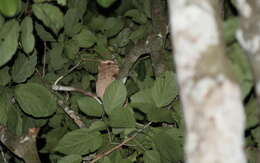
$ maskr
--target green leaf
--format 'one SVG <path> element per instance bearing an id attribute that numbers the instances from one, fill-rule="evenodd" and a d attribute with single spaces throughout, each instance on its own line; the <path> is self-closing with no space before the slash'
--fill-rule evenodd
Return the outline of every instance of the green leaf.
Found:
<path id="1" fill-rule="evenodd" d="M 43 26 L 37 23 L 35 23 L 35 28 L 37 33 L 41 40 L 46 41 L 55 41 L 55 40 L 51 34 L 45 30 Z"/>
<path id="2" fill-rule="evenodd" d="M 224 22 L 224 39 L 227 44 L 229 43 L 233 43 L 231 42 L 235 41 L 236 37 L 235 34 L 237 29 L 239 25 L 239 17 L 232 17 L 228 19 Z"/>
<path id="3" fill-rule="evenodd" d="M 114 109 L 115 109 L 122 106 L 124 103 L 126 99 L 127 91 L 125 86 L 121 81 L 117 80 L 115 80 L 106 88 L 103 99 L 103 103 L 105 111 L 108 115 L 110 115 Z"/>
<path id="4" fill-rule="evenodd" d="M 96 121 L 95 121 L 90 125 L 89 130 L 92 131 L 101 131 L 106 129 L 107 127 L 106 123 L 104 121 L 98 120 Z"/>
<path id="5" fill-rule="evenodd" d="M 58 127 L 56 128 L 55 128 L 51 130 L 45 135 L 42 137 L 44 137 L 46 142 L 44 146 L 41 150 L 40 152 L 45 153 L 49 153 L 54 151 L 54 149 L 58 143 L 61 138 L 66 134 L 67 130 L 68 129 Z"/>
<path id="6" fill-rule="evenodd" d="M 92 32 L 87 29 L 82 29 L 81 32 L 73 37 L 73 40 L 77 41 L 77 42 L 79 46 L 80 47 L 84 48 L 88 48 L 92 46 L 93 46 L 96 41 L 96 37 L 95 36 Z"/>
<path id="7" fill-rule="evenodd" d="M 96 0 L 100 6 L 104 7 L 102 8 L 107 8 L 111 6 L 116 0 Z"/>
<path id="8" fill-rule="evenodd" d="M 81 163 L 82 159 L 83 158 L 79 155 L 70 155 L 66 156 L 59 160 L 58 163 Z"/>
<path id="9" fill-rule="evenodd" d="M 28 16 L 24 18 L 21 24 L 21 41 L 23 48 L 24 52 L 28 54 L 32 52 L 34 48 L 35 44 L 35 39 L 33 33 L 33 25 L 32 18 Z"/>
<path id="10" fill-rule="evenodd" d="M 43 3 L 41 4 L 33 4 L 32 9 L 35 16 L 39 19 L 48 27 L 56 34 L 58 34 L 59 30 L 63 27 L 64 23 L 63 21 L 64 17 L 63 14 L 59 8 L 55 6 L 48 3 Z"/>
<path id="11" fill-rule="evenodd" d="M 157 150 L 158 150 L 160 154 L 161 162 L 166 163 L 177 163 L 182 160 L 182 153 L 181 142 L 177 140 L 178 139 L 172 137 L 168 134 L 164 132 L 161 132 L 157 134 L 153 137 L 153 143 L 154 141 Z"/>
<path id="12" fill-rule="evenodd" d="M 64 28 L 65 32 L 68 36 L 72 36 L 76 34 L 80 31 L 82 27 L 81 23 L 79 23 L 80 19 L 81 19 L 78 11 L 76 8 L 72 8 L 68 10 L 67 11 L 64 17 Z"/>
<path id="13" fill-rule="evenodd" d="M 55 112 L 57 107 L 56 105 L 56 101 L 53 95 L 43 86 L 39 84 L 33 83 L 28 83 L 26 84 L 22 84 L 16 87 L 15 92 L 15 96 L 19 104 L 24 112 L 31 115 L 35 117 L 46 117 L 51 115 Z"/>
<path id="14" fill-rule="evenodd" d="M 149 151 L 145 151 L 144 156 L 144 163 L 161 163 L 160 158 L 160 154 L 155 150 L 147 150 Z"/>
<path id="15" fill-rule="evenodd" d="M 123 29 L 114 39 L 112 39 L 110 43 L 115 47 L 120 48 L 124 47 L 128 44 L 130 40 L 129 38 L 130 34 L 130 29 L 128 28 Z"/>
<path id="16" fill-rule="evenodd" d="M 133 9 L 128 11 L 125 13 L 125 16 L 129 17 L 135 22 L 141 24 L 145 24 L 147 22 L 147 18 L 145 14 L 144 14 L 138 10 L 137 9 Z"/>
<path id="17" fill-rule="evenodd" d="M 50 63 L 50 67 L 54 69 L 54 70 L 58 70 L 62 68 L 64 68 L 64 66 L 69 60 L 66 58 L 62 56 L 64 47 L 62 43 L 58 44 L 54 47 L 54 48 L 49 51 Z"/>
<path id="18" fill-rule="evenodd" d="M 21 113 L 19 112 L 17 107 L 14 106 L 10 108 L 8 112 L 7 125 L 8 130 L 15 135 L 19 135 L 19 136 L 23 134 L 23 121 Z"/>
<path id="19" fill-rule="evenodd" d="M 173 72 L 170 72 L 168 71 L 166 72 L 156 80 L 152 89 L 152 94 L 153 100 L 154 100 L 157 107 L 162 107 L 167 105 L 177 96 L 178 92 L 177 83 L 176 78 Z"/>
<path id="20" fill-rule="evenodd" d="M 69 40 L 65 42 L 64 53 L 69 59 L 75 59 L 76 55 L 77 57 L 77 53 L 78 53 L 80 48 L 77 42 L 77 41 L 70 39 L 72 40 Z"/>
<path id="21" fill-rule="evenodd" d="M 91 19 L 89 24 L 88 24 L 91 30 L 96 31 L 94 32 L 102 31 L 105 25 L 106 19 L 104 16 L 98 15 L 100 16 L 94 17 Z"/>
<path id="22" fill-rule="evenodd" d="M 77 10 L 78 14 L 77 14 L 79 18 L 82 18 L 84 15 L 87 9 L 87 5 L 89 1 L 87 0 L 71 0 L 69 1 L 68 2 L 68 7 L 71 8 L 75 8 Z"/>
<path id="23" fill-rule="evenodd" d="M 28 57 L 27 57 L 22 53 L 18 53 L 18 58 L 16 59 L 14 64 L 12 68 L 12 78 L 14 82 L 19 83 L 26 81 L 27 77 L 28 78 L 34 73 L 36 64 L 37 64 L 37 56 L 35 51 L 32 56 Z"/>
<path id="24" fill-rule="evenodd" d="M 89 129 L 83 128 L 82 129 L 78 129 L 68 133 L 60 140 L 58 146 L 57 144 L 56 150 L 62 153 L 67 154 L 76 154 L 85 155 L 95 151 L 101 147 L 103 140 L 102 135 L 98 132 L 90 132 Z"/>
<path id="25" fill-rule="evenodd" d="M 248 103 L 247 103 L 245 107 L 246 108 L 245 110 L 247 119 L 246 117 L 246 129 L 247 129 L 251 128 L 255 126 L 259 123 L 258 112 L 258 106 L 256 98 L 252 98 L 251 96 L 251 98 Z"/>
<path id="26" fill-rule="evenodd" d="M 143 6 L 144 6 L 143 10 L 145 14 L 148 18 L 151 18 L 151 4 L 150 0 L 143 0 Z"/>
<path id="27" fill-rule="evenodd" d="M 0 124 L 2 125 L 6 125 L 8 118 L 8 113 L 12 106 L 11 100 L 11 96 L 9 95 L 8 90 L 7 88 L 0 87 L 1 96 L 0 97 Z"/>
<path id="28" fill-rule="evenodd" d="M 244 55 L 244 50 L 242 49 L 238 43 L 235 43 L 230 46 L 228 46 L 227 51 L 227 53 L 226 53 L 231 62 L 232 73 L 233 71 L 234 73 L 234 75 L 238 81 L 241 89 L 242 95 L 243 99 L 244 98 L 247 96 L 251 89 L 253 85 L 253 79 L 251 69 L 249 63 L 247 62 L 247 58 L 245 54 Z"/>
<path id="29" fill-rule="evenodd" d="M 166 122 L 170 123 L 174 122 L 174 119 L 172 115 L 172 111 L 164 108 L 157 108 L 155 104 L 152 95 L 152 90 L 150 89 L 145 89 L 138 92 L 131 97 L 131 101 L 130 106 L 136 108 L 147 115 L 147 119 L 150 121 L 155 122 Z"/>
<path id="30" fill-rule="evenodd" d="M 90 116 L 95 116 L 99 117 L 102 116 L 103 111 L 102 106 L 101 104 L 100 104 L 94 99 L 90 97 L 82 97 L 77 100 L 78 105 L 81 111 Z"/>
<path id="31" fill-rule="evenodd" d="M 149 31 L 149 27 L 146 25 L 141 25 L 134 31 L 133 31 L 129 37 L 129 39 L 133 41 L 134 42 L 138 41 L 138 40 L 142 39 L 146 36 L 148 31 Z"/>
<path id="32" fill-rule="evenodd" d="M 13 56 L 15 53 L 18 45 L 19 31 L 20 29 L 19 24 L 15 19 L 11 19 L 11 20 L 6 22 L 3 26 L 0 31 L 0 67 L 7 63 Z"/>
<path id="33" fill-rule="evenodd" d="M 11 78 L 9 72 L 9 68 L 10 67 L 6 66 L 2 68 L 0 68 L 0 86 L 4 86 L 8 84 L 11 80 Z"/>
<path id="34" fill-rule="evenodd" d="M 161 108 L 151 107 L 148 113 L 147 112 L 147 117 L 149 121 L 156 122 L 164 122 L 171 123 L 175 122 L 175 120 L 173 116 L 172 115 L 173 112 L 170 110 L 164 109 L 166 108 Z"/>
<path id="35" fill-rule="evenodd" d="M 111 37 L 115 35 L 120 32 L 123 28 L 124 27 L 124 23 L 122 19 L 120 18 L 112 17 L 108 17 L 110 18 L 107 18 L 103 27 L 103 31 L 104 33 L 107 37 Z"/>
<path id="36" fill-rule="evenodd" d="M 130 128 L 135 127 L 135 123 L 136 123 L 134 116 L 134 114 L 132 110 L 132 108 L 128 107 L 125 108 L 121 107 L 113 110 L 109 116 L 109 123 L 111 127 L 126 128 Z"/>

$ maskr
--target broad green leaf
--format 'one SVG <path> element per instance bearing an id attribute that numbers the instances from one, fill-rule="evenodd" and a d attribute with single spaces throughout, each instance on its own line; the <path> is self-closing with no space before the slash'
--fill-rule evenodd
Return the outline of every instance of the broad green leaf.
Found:
<path id="1" fill-rule="evenodd" d="M 142 39 L 146 36 L 148 31 L 149 31 L 149 27 L 146 25 L 141 25 L 134 31 L 133 31 L 129 37 L 129 39 L 133 41 L 133 42 L 137 42 L 138 40 Z"/>
<path id="2" fill-rule="evenodd" d="M 147 150 L 149 151 L 145 151 L 144 156 L 144 163 L 161 163 L 160 157 L 160 153 L 159 155 L 158 151 L 154 150 Z"/>
<path id="3" fill-rule="evenodd" d="M 23 124 L 23 133 L 29 132 L 27 131 L 31 128 L 40 128 L 44 126 L 48 121 L 48 119 L 38 118 L 34 118 L 30 116 L 22 116 Z"/>
<path id="4" fill-rule="evenodd" d="M 115 38 L 111 40 L 110 45 L 111 43 L 114 47 L 118 48 L 121 48 L 125 46 L 129 43 L 130 39 L 129 40 L 130 33 L 130 29 L 128 28 L 126 28 L 122 30 Z"/>
<path id="5" fill-rule="evenodd" d="M 6 22 L 3 26 L 0 31 L 0 67 L 5 64 L 12 58 L 16 51 L 18 44 L 19 33 L 20 29 L 19 24 L 15 19 L 11 19 L 11 20 Z"/>
<path id="6" fill-rule="evenodd" d="M 82 65 L 87 72 L 92 73 L 97 73 L 98 71 L 98 67 L 99 63 L 94 60 L 98 60 L 98 55 L 96 54 L 84 53 L 80 55 L 82 58 L 83 61 L 84 59 L 84 63 L 82 63 Z"/>
<path id="7" fill-rule="evenodd" d="M 73 40 L 77 41 L 78 45 L 83 48 L 88 48 L 92 46 L 93 46 L 96 41 L 96 37 L 95 36 L 92 32 L 87 29 L 83 29 L 79 32 L 81 33 L 79 33 L 73 37 Z"/>
<path id="8" fill-rule="evenodd" d="M 239 18 L 237 17 L 232 17 L 228 19 L 224 22 L 224 39 L 227 44 L 229 43 L 233 43 L 231 42 L 235 41 L 236 38 L 235 34 L 237 29 L 239 25 Z"/>
<path id="9" fill-rule="evenodd" d="M 107 37 L 111 37 L 115 35 L 120 32 L 123 28 L 124 27 L 124 23 L 122 19 L 120 18 L 112 17 L 110 17 L 106 19 L 105 24 L 103 27 L 103 31 L 104 33 Z"/>
<path id="10" fill-rule="evenodd" d="M 153 100 L 154 100 L 157 107 L 162 107 L 167 105 L 177 96 L 178 92 L 177 83 L 176 78 L 173 72 L 166 71 L 162 76 L 161 76 L 157 79 L 156 80 L 152 89 L 152 94 Z"/>
<path id="11" fill-rule="evenodd" d="M 98 15 L 100 16 L 94 17 L 91 19 L 89 24 L 88 24 L 91 30 L 96 31 L 94 32 L 101 31 L 102 31 L 105 25 L 106 19 L 104 16 Z"/>
<path id="12" fill-rule="evenodd" d="M 145 10 L 143 10 L 145 14 L 148 18 L 151 18 L 151 4 L 150 0 L 143 0 L 143 4 L 144 8 L 143 9 Z"/>
<path id="13" fill-rule="evenodd" d="M 80 31 L 82 27 L 81 23 L 79 23 L 80 19 L 81 19 L 77 9 L 76 8 L 72 8 L 68 10 L 67 11 L 64 17 L 64 28 L 65 32 L 68 36 L 72 36 L 76 34 Z"/>
<path id="14" fill-rule="evenodd" d="M 254 138 L 257 144 L 260 145 L 260 126 L 259 126 L 252 131 L 252 135 Z"/>
<path id="15" fill-rule="evenodd" d="M 246 123 L 246 127 L 247 129 L 251 128 L 255 126 L 259 123 L 258 112 L 258 106 L 256 98 L 252 98 L 251 96 L 251 98 L 247 104 L 245 106 L 246 118 L 247 116 L 246 121 L 247 119 Z"/>
<path id="16" fill-rule="evenodd" d="M 160 108 L 152 107 L 148 110 L 150 111 L 147 113 L 147 118 L 149 121 L 156 122 L 164 122 L 171 123 L 175 122 L 175 120 L 172 115 L 173 114 L 172 110 L 168 110 L 164 108 Z"/>
<path id="17" fill-rule="evenodd" d="M 114 109 L 115 109 L 122 106 L 124 103 L 126 99 L 127 91 L 125 86 L 121 81 L 117 80 L 115 80 L 106 88 L 103 99 L 103 103 L 105 111 L 108 115 L 110 115 Z"/>
<path id="18" fill-rule="evenodd" d="M 32 9 L 35 16 L 39 19 L 48 27 L 56 34 L 58 34 L 59 30 L 64 26 L 64 18 L 63 14 L 59 8 L 55 6 L 48 3 L 42 3 L 40 4 L 33 4 Z"/>
<path id="19" fill-rule="evenodd" d="M 87 9 L 87 5 L 89 1 L 87 0 L 68 0 L 68 7 L 71 8 L 75 8 L 77 10 L 79 18 L 82 18 L 84 15 Z"/>
<path id="20" fill-rule="evenodd" d="M 242 49 L 238 43 L 235 43 L 230 46 L 228 46 L 227 51 L 227 53 L 226 53 L 231 62 L 232 73 L 233 71 L 234 73 L 234 75 L 238 81 L 239 82 L 242 94 L 242 97 L 245 98 L 248 94 L 250 91 L 252 87 L 253 79 L 250 66 L 248 62 L 247 63 L 247 58 L 245 54 L 244 55 L 244 50 Z"/>
<path id="21" fill-rule="evenodd" d="M 104 121 L 98 120 L 96 121 L 95 121 L 90 125 L 89 130 L 92 131 L 101 131 L 106 129 L 107 127 L 106 123 Z"/>
<path id="22" fill-rule="evenodd" d="M 27 57 L 22 53 L 18 53 L 18 58 L 16 59 L 14 64 L 12 68 L 12 78 L 14 82 L 19 83 L 26 81 L 27 77 L 28 78 L 34 73 L 36 64 L 37 64 L 37 56 L 35 51 L 32 56 L 28 57 Z"/>
<path id="23" fill-rule="evenodd" d="M 51 130 L 45 135 L 43 135 L 43 139 L 44 137 L 46 142 L 45 144 L 43 148 L 42 148 L 40 152 L 44 153 L 48 153 L 53 152 L 54 149 L 58 143 L 61 138 L 66 134 L 67 130 L 68 129 L 58 127 L 56 128 L 55 128 Z"/>
<path id="24" fill-rule="evenodd" d="M 7 66 L 0 68 L 0 86 L 4 86 L 8 84 L 11 80 L 11 78 L 9 72 L 9 67 Z"/>
<path id="25" fill-rule="evenodd" d="M 57 105 L 56 107 L 56 102 L 54 97 L 48 90 L 48 89 L 43 86 L 39 84 L 33 83 L 28 83 L 26 84 L 22 84 L 16 87 L 15 91 L 15 95 L 16 99 L 24 112 L 31 115 L 35 117 L 46 117 L 51 115 L 56 111 Z"/>
<path id="26" fill-rule="evenodd" d="M 46 41 L 55 41 L 55 40 L 51 34 L 45 30 L 43 26 L 41 24 L 35 23 L 35 29 L 37 33 L 41 40 Z"/>
<path id="27" fill-rule="evenodd" d="M 109 49 L 108 48 L 108 40 L 104 35 L 100 34 L 99 34 L 95 37 L 97 38 L 97 42 L 95 47 L 94 48 L 97 54 L 101 55 L 102 56 L 110 57 L 111 55 L 111 53 Z M 110 59 L 112 58 L 108 58 L 106 59 Z"/>
<path id="28" fill-rule="evenodd" d="M 23 134 L 23 121 L 21 113 L 19 112 L 17 107 L 15 106 L 14 106 L 10 108 L 8 112 L 7 125 L 8 130 L 15 135 L 19 135 L 19 136 Z"/>
<path id="29" fill-rule="evenodd" d="M 131 106 L 137 109 L 146 114 L 148 120 L 154 122 L 166 122 L 170 123 L 174 122 L 174 119 L 172 115 L 172 111 L 164 108 L 157 108 L 155 104 L 152 95 L 152 90 L 150 89 L 145 89 L 138 92 L 131 97 L 131 101 L 130 106 Z"/>
<path id="30" fill-rule="evenodd" d="M 168 134 L 164 132 L 162 132 L 157 134 L 152 138 L 154 143 L 155 143 L 156 148 L 160 154 L 161 162 L 166 163 L 177 163 L 182 160 L 182 150 L 184 149 L 180 148 L 181 146 L 181 142 L 176 139 L 172 137 Z"/>
<path id="31" fill-rule="evenodd" d="M 50 67 L 54 69 L 54 70 L 58 70 L 62 68 L 64 68 L 64 66 L 69 60 L 63 56 L 62 57 L 64 47 L 63 44 L 57 44 L 54 48 L 49 51 L 50 63 Z"/>
<path id="32" fill-rule="evenodd" d="M 69 59 L 73 59 L 77 56 L 77 52 L 78 53 L 80 48 L 77 42 L 77 41 L 71 39 L 71 40 L 66 41 L 65 44 L 64 51 L 65 57 L 66 55 Z"/>
<path id="33" fill-rule="evenodd" d="M 33 33 L 33 25 L 32 18 L 28 16 L 24 18 L 21 24 L 21 41 L 24 52 L 28 54 L 32 52 L 34 48 L 35 44 L 35 39 Z"/>
<path id="34" fill-rule="evenodd" d="M 132 110 L 132 108 L 128 107 L 125 108 L 121 107 L 113 110 L 109 116 L 109 123 L 111 127 L 126 128 L 130 128 L 135 127 L 135 123 L 136 123 L 134 116 L 134 114 Z"/>
<path id="35" fill-rule="evenodd" d="M 129 17 L 135 22 L 141 24 L 145 24 L 147 22 L 147 18 L 145 14 L 144 14 L 138 10 L 137 9 L 133 9 L 128 11 L 125 13 L 125 16 Z"/>
<path id="36" fill-rule="evenodd" d="M 135 107 L 133 108 L 137 108 L 144 113 L 150 113 L 152 108 L 156 107 L 155 106 L 154 102 L 151 95 L 151 89 L 145 89 L 143 90 L 142 90 L 136 93 L 131 97 L 131 101 L 130 106 Z"/>
<path id="37" fill-rule="evenodd" d="M 82 161 L 82 157 L 79 155 L 70 155 L 66 156 L 59 160 L 58 163 L 81 163 Z"/>
<path id="38" fill-rule="evenodd" d="M 102 8 L 107 8 L 111 6 L 116 0 L 96 0 L 100 6 L 104 7 Z"/>
<path id="39" fill-rule="evenodd" d="M 1 96 L 0 97 L 0 124 L 2 125 L 6 125 L 8 118 L 8 113 L 12 106 L 11 99 L 11 97 L 8 92 L 10 91 L 6 88 L 2 87 L 0 87 Z"/>
<path id="40" fill-rule="evenodd" d="M 95 151 L 101 147 L 103 140 L 102 135 L 98 132 L 90 132 L 89 129 L 83 128 L 82 129 L 78 129 L 68 133 L 59 141 L 59 143 L 56 148 L 56 151 L 58 151 L 65 154 L 76 154 L 85 155 Z"/>
<path id="41" fill-rule="evenodd" d="M 94 99 L 90 97 L 82 97 L 77 100 L 78 105 L 81 111 L 90 116 L 98 116 L 96 117 L 102 116 L 103 110 L 102 105 L 100 104 Z"/>

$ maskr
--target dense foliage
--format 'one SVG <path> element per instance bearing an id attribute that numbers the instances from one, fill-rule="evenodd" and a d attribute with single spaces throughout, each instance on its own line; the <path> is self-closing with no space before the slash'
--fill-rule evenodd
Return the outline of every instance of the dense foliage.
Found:
<path id="1" fill-rule="evenodd" d="M 9 135 L 20 138 L 31 133 L 32 129 L 37 129 L 37 149 L 42 162 L 59 163 L 79 163 L 83 160 L 92 160 L 98 158 L 100 163 L 129 163 L 133 162 L 156 163 L 175 163 L 183 161 L 184 125 L 180 105 L 176 76 L 174 68 L 168 32 L 163 37 L 162 45 L 152 42 L 156 24 L 167 24 L 167 22 L 157 22 L 151 13 L 155 9 L 149 0 L 99 0 L 95 1 L 81 0 L 40 0 L 26 1 L 13 0 L 7 2 L 16 3 L 10 10 L 6 11 L 0 8 L 0 58 L 0 128 L 6 128 Z M 224 29 L 224 37 L 227 47 L 227 55 L 232 63 L 234 73 L 241 86 L 247 113 L 246 148 L 251 163 L 255 162 L 257 148 L 260 144 L 260 128 L 256 113 L 257 109 L 255 96 L 253 92 L 252 77 L 244 53 L 235 39 L 235 31 L 238 25 L 237 13 L 234 5 L 226 1 L 224 11 L 225 20 Z M 106 89 L 102 99 L 95 96 L 96 90 L 95 84 L 97 80 L 99 71 L 99 64 L 101 60 L 111 60 L 120 66 L 118 80 L 113 81 Z M 22 143 L 18 141 L 10 145 L 4 143 L 0 144 L 2 155 L 0 155 L 0 163 L 5 161 L 19 163 L 25 155 L 18 155 L 16 150 Z M 160 60 L 151 58 L 150 53 L 158 52 L 157 48 L 159 46 Z M 164 65 L 163 72 L 156 74 L 158 62 Z M 167 14 L 167 7 L 164 0 L 160 1 L 164 6 Z M 8 1 L 2 0 L 0 6 Z M 109 150 L 111 154 L 104 154 Z M 65 87 L 71 90 L 60 89 Z M 146 46 L 150 42 L 147 51 Z M 132 141 L 123 142 L 128 139 Z M 116 151 L 112 147 L 117 147 Z"/>

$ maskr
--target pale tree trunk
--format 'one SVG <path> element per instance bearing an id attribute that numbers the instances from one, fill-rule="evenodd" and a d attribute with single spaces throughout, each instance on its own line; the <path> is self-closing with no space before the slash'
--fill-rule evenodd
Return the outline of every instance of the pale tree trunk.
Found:
<path id="1" fill-rule="evenodd" d="M 245 117 L 241 97 L 240 89 L 238 83 L 234 80 L 230 71 L 230 66 L 228 61 L 224 54 L 224 47 L 221 32 L 219 14 L 215 9 L 219 8 L 218 1 L 208 0 L 168 0 L 170 18 L 171 34 L 175 51 L 174 55 L 176 64 L 178 81 L 180 88 L 180 93 L 183 106 L 186 128 L 185 156 L 187 163 L 245 163 L 246 161 L 243 149 L 244 142 L 243 141 Z"/>
<path id="2" fill-rule="evenodd" d="M 237 38 L 242 46 L 246 52 L 251 66 L 254 78 L 255 84 L 255 91 L 257 95 L 257 100 L 259 105 L 260 103 L 260 1 L 258 0 L 252 1 L 241 0 L 237 0 L 237 6 L 240 12 L 241 16 L 240 21 L 241 19 L 241 23 L 240 27 L 237 32 Z M 256 162 L 260 162 L 260 146 L 258 149 L 258 161 Z M 259 122 L 260 120 L 260 111 L 258 110 Z"/>

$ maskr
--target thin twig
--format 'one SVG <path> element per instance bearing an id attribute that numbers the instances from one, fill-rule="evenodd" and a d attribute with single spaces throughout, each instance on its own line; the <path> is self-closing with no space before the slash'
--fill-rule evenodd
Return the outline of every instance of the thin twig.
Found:
<path id="1" fill-rule="evenodd" d="M 80 63 L 78 63 L 70 69 L 66 74 L 61 76 L 56 80 L 52 86 L 52 89 L 56 91 L 74 92 L 78 92 L 84 94 L 85 96 L 89 96 L 93 98 L 99 102 L 100 104 L 102 103 L 100 99 L 94 94 L 90 92 L 86 91 L 82 89 L 69 86 L 58 85 L 58 82 L 64 78 L 64 77 L 70 73 L 80 65 Z"/>
<path id="2" fill-rule="evenodd" d="M 113 152 L 114 151 L 119 149 L 130 141 L 134 139 L 137 135 L 153 123 L 151 122 L 149 122 L 149 123 L 145 125 L 142 129 L 138 130 L 135 134 L 131 136 L 118 145 L 105 152 L 100 154 L 96 156 L 97 157 L 90 162 L 90 163 L 94 163 L 106 156 Z"/>
<path id="3" fill-rule="evenodd" d="M 58 103 L 63 109 L 66 114 L 76 123 L 79 128 L 86 128 L 86 126 L 79 116 L 75 113 L 77 112 L 75 112 L 68 107 L 70 106 L 66 106 L 62 100 L 59 100 Z"/>

